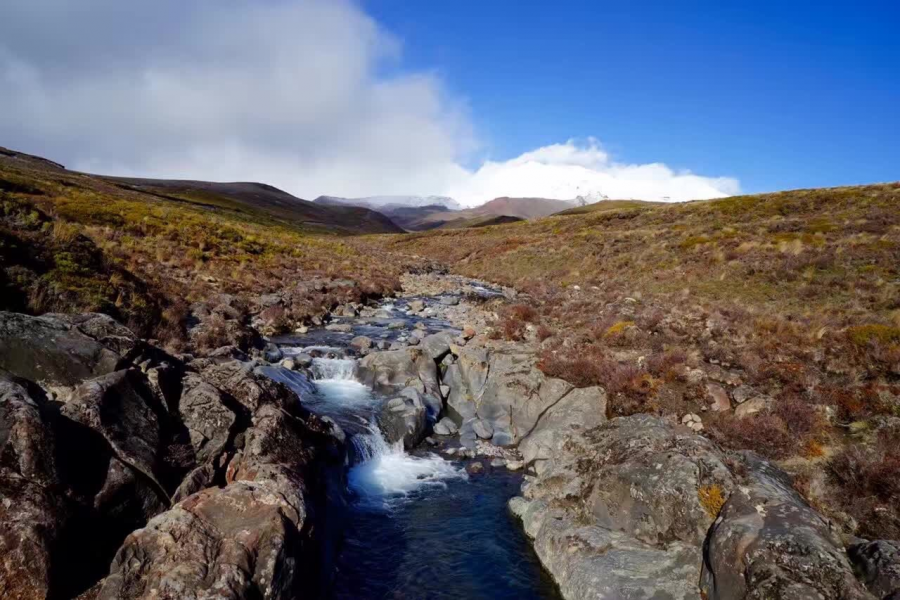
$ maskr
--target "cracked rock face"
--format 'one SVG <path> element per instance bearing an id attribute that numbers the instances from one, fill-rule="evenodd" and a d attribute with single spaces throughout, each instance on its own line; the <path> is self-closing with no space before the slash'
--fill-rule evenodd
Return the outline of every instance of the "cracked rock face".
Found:
<path id="1" fill-rule="evenodd" d="M 325 481 L 343 469 L 346 448 L 335 426 L 304 412 L 292 391 L 257 372 L 258 364 L 223 355 L 186 363 L 136 339 L 128 330 L 103 315 L 49 315 L 38 318 L 0 312 L 0 597 L 23 599 L 76 597 L 88 590 L 89 597 L 116 598 L 296 598 L 300 573 L 306 586 L 312 586 L 317 564 L 316 515 L 327 493 Z"/>
<path id="2" fill-rule="evenodd" d="M 825 520 L 803 501 L 793 489 L 789 477 L 773 465 L 747 452 L 742 458 L 748 472 L 744 479 L 727 501 L 709 534 L 705 555 L 702 587 L 711 600 L 721 600 L 733 598 L 775 599 L 816 598 L 829 600 L 872 598 L 855 578 L 840 539 Z"/>

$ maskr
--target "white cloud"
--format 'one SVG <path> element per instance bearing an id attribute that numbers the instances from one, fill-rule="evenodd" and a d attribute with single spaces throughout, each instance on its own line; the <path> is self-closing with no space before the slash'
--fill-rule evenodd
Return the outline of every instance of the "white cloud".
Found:
<path id="1" fill-rule="evenodd" d="M 42 155 L 77 169 L 113 174 L 221 180 L 254 180 L 267 182 L 309 199 L 318 195 L 445 194 L 471 205 L 505 194 L 568 198 L 598 189 L 607 196 L 688 199 L 736 192 L 737 182 L 673 172 L 663 165 L 622 165 L 611 160 L 592 139 L 581 147 L 571 142 L 542 148 L 505 162 L 486 162 L 473 172 L 460 166 L 477 145 L 464 102 L 448 93 L 433 72 L 401 72 L 402 44 L 348 0 L 217 0 L 129 2 L 118 0 L 5 0 L 0 31 L 0 144 Z"/>
<path id="2" fill-rule="evenodd" d="M 561 199 L 572 199 L 578 196 L 596 196 L 600 194 L 615 199 L 638 199 L 679 201 L 720 197 L 739 193 L 738 180 L 730 178 L 711 178 L 695 175 L 689 172 L 675 172 L 664 164 L 658 163 L 635 165 L 614 162 L 601 148 L 596 140 L 590 139 L 582 146 L 571 140 L 566 143 L 546 146 L 504 162 L 489 161 L 446 191 L 446 195 L 451 195 L 470 207 L 500 196 L 525 196 Z"/>

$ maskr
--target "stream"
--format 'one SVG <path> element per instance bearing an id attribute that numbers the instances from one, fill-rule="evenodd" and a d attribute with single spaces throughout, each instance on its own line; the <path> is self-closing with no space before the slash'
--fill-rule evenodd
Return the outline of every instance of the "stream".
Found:
<path id="1" fill-rule="evenodd" d="M 449 322 L 408 313 L 408 299 L 383 301 L 372 318 L 339 318 L 332 322 L 350 324 L 350 333 L 319 328 L 302 335 L 275 339 L 285 355 L 312 355 L 312 381 L 300 373 L 276 366 L 265 367 L 266 375 L 291 387 L 309 411 L 335 420 L 347 434 L 350 459 L 340 531 L 337 540 L 331 580 L 322 597 L 330 599 L 488 599 L 555 600 L 560 598 L 553 582 L 543 570 L 518 521 L 508 512 L 507 501 L 519 492 L 522 474 L 486 465 L 484 473 L 467 474 L 467 460 L 446 460 L 424 444 L 410 452 L 385 442 L 375 417 L 387 399 L 356 380 L 356 359 L 348 347 L 352 337 L 363 334 L 384 345 L 403 340 L 417 323 L 429 333 L 453 329 Z M 436 297 L 423 297 L 426 306 L 434 306 L 441 300 Z"/>

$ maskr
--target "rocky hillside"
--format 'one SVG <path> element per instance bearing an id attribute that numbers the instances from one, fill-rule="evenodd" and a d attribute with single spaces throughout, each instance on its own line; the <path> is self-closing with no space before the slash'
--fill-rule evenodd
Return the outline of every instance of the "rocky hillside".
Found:
<path id="1" fill-rule="evenodd" d="M 72 172 L 45 160 L 3 149 L 0 164 L 0 309 L 31 313 L 85 311 L 108 313 L 140 334 L 180 346 L 191 340 L 213 345 L 239 325 L 264 311 L 271 328 L 291 328 L 328 309 L 344 292 L 331 296 L 328 289 L 354 290 L 350 294 L 377 295 L 393 289 L 406 266 L 346 244 L 348 232 L 397 230 L 379 215 L 365 209 L 322 207 L 295 199 L 279 190 L 256 184 L 221 184 L 135 180 L 127 182 Z M 201 339 L 188 334 L 201 319 L 214 324 Z M 289 294 L 285 303 L 258 299 L 270 293 Z M 228 306 L 227 310 L 211 313 L 199 306 Z M 328 281 L 343 280 L 346 285 L 328 288 Z"/>
<path id="2" fill-rule="evenodd" d="M 579 386 L 601 385 L 609 395 L 607 411 L 610 417 L 647 413 L 681 420 L 727 448 L 754 450 L 788 468 L 805 498 L 835 520 L 846 534 L 900 537 L 900 454 L 900 234 L 900 183 L 868 186 L 788 192 L 675 205 L 625 205 L 617 209 L 551 217 L 510 226 L 465 230 L 445 230 L 365 242 L 386 250 L 441 260 L 458 273 L 515 286 L 527 296 L 498 310 L 495 336 L 512 340 L 534 338 L 541 343 L 541 370 Z"/>

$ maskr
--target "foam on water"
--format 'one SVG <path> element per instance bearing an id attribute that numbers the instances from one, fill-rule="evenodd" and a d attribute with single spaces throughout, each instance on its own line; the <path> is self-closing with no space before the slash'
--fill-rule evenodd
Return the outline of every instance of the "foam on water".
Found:
<path id="1" fill-rule="evenodd" d="M 373 509 L 389 509 L 397 503 L 407 499 L 412 493 L 433 487 L 446 487 L 446 481 L 452 479 L 466 479 L 467 475 L 464 470 L 434 454 L 422 456 L 413 456 L 404 451 L 401 443 L 392 446 L 386 443 L 377 428 L 373 425 L 373 432 L 369 435 L 356 436 L 354 442 L 359 453 L 365 460 L 352 468 L 348 475 L 348 482 L 351 490 L 359 496 L 361 505 Z"/>

